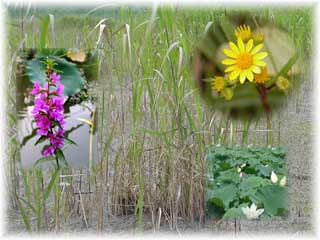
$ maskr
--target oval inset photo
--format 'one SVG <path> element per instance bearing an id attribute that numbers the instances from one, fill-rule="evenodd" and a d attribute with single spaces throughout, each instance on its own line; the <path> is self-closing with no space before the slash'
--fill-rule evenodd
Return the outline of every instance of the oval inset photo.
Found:
<path id="1" fill-rule="evenodd" d="M 196 50 L 194 62 L 194 71 L 195 77 L 203 97 L 212 106 L 237 118 L 250 118 L 257 117 L 264 113 L 268 116 L 276 108 L 284 104 L 286 98 L 297 84 L 299 77 L 299 56 L 295 49 L 293 42 L 285 30 L 277 28 L 268 20 L 249 14 L 238 15 L 226 14 L 217 19 L 208 23 L 205 30 L 205 35 Z"/>

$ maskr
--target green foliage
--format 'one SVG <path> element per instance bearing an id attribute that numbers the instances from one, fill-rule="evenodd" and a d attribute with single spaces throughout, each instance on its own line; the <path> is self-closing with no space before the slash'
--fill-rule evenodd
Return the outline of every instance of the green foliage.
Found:
<path id="1" fill-rule="evenodd" d="M 60 75 L 61 73 L 61 82 L 64 86 L 64 95 L 70 96 L 80 91 L 82 87 L 83 83 L 83 79 L 80 72 L 77 68 L 75 64 L 71 62 L 69 62 L 65 59 L 55 56 L 47 56 L 50 58 L 54 59 L 57 65 L 56 64 L 55 68 Z M 46 64 L 44 62 L 46 58 L 44 57 L 38 57 L 31 60 L 25 61 L 26 72 L 31 82 L 39 81 L 42 86 L 46 83 L 46 76 L 44 72 L 46 68 Z"/>
<path id="2" fill-rule="evenodd" d="M 265 208 L 264 214 L 271 216 L 283 216 L 286 210 L 287 187 L 279 185 L 280 179 L 286 175 L 285 164 L 286 166 L 285 151 L 283 148 L 243 147 L 237 146 L 213 146 L 207 155 L 207 161 L 209 165 L 209 178 L 212 180 L 208 182 L 207 197 L 207 211 L 209 215 L 220 211 L 223 219 L 240 217 L 244 216 L 240 207 L 250 206 L 253 201 L 259 208 Z M 278 183 L 271 183 L 270 176 L 273 170 L 278 177 Z"/>

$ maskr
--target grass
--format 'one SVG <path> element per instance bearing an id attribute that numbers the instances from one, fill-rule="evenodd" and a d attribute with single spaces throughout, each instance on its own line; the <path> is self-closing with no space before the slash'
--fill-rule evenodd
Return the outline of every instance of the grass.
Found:
<path id="1" fill-rule="evenodd" d="M 121 7 L 115 16 L 109 17 L 105 22 L 106 26 L 101 41 L 96 45 L 100 28 L 93 30 L 97 23 L 107 16 L 88 14 L 89 9 L 78 12 L 77 16 L 62 16 L 57 9 L 52 24 L 40 12 L 30 11 L 21 25 L 21 13 L 27 13 L 19 8 L 13 9 L 13 14 L 7 18 L 8 30 L 8 59 L 14 59 L 20 46 L 36 48 L 42 47 L 97 48 L 100 61 L 99 98 L 97 103 L 99 144 L 97 148 L 99 153 L 98 162 L 89 172 L 84 170 L 86 177 L 71 176 L 70 186 L 62 196 L 59 177 L 50 182 L 47 174 L 38 169 L 24 170 L 19 164 L 19 144 L 15 138 L 8 139 L 10 147 L 8 151 L 10 169 L 8 179 L 15 179 L 9 189 L 12 198 L 19 208 L 26 227 L 28 231 L 46 229 L 59 231 L 60 226 L 71 219 L 79 217 L 87 224 L 95 223 L 94 229 L 102 231 L 111 216 L 137 214 L 137 226 L 139 231 L 143 231 L 143 217 L 148 214 L 167 222 L 171 229 L 178 229 L 178 221 L 180 217 L 190 222 L 204 223 L 206 162 L 205 156 L 208 145 L 219 143 L 240 143 L 245 144 L 258 143 L 256 129 L 266 129 L 264 121 L 240 123 L 230 120 L 227 115 L 222 115 L 204 104 L 195 85 L 193 77 L 193 50 L 202 37 L 205 29 L 210 21 L 215 21 L 226 11 L 222 8 L 197 10 L 179 8 L 161 7 L 154 12 L 150 9 L 140 10 Z M 309 58 L 312 48 L 312 33 L 311 29 L 312 9 L 287 10 L 266 8 L 259 10 L 280 27 L 287 27 L 303 57 Z M 9 81 L 7 89 L 15 89 L 15 64 L 8 64 Z M 13 91 L 8 91 L 8 116 L 15 116 Z M 17 124 L 17 120 L 13 117 L 8 122 L 8 131 Z M 73 175 L 79 172 L 75 169 L 62 169 L 69 174 Z M 54 219 L 54 225 L 46 223 L 43 219 Z M 36 216 L 36 225 L 32 221 L 32 216 Z M 21 177 L 23 187 L 18 185 Z M 152 225 L 157 229 L 155 220 Z M 26 37 L 24 42 L 22 36 Z"/>

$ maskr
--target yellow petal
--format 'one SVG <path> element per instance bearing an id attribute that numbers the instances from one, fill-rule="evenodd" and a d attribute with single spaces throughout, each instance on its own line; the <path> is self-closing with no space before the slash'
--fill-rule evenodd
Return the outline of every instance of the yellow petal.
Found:
<path id="1" fill-rule="evenodd" d="M 237 57 L 237 55 L 229 49 L 223 49 L 224 52 L 228 57 L 235 58 Z"/>
<path id="2" fill-rule="evenodd" d="M 245 81 L 246 77 L 243 71 L 242 73 L 241 71 L 240 76 L 240 82 L 242 85 Z"/>
<path id="3" fill-rule="evenodd" d="M 262 53 L 258 53 L 253 56 L 254 61 L 255 60 L 259 60 L 264 58 L 269 55 L 268 54 L 267 52 L 260 52 Z"/>
<path id="4" fill-rule="evenodd" d="M 253 81 L 253 74 L 250 70 L 246 70 L 245 75 L 246 73 L 246 76 L 249 81 Z"/>
<path id="5" fill-rule="evenodd" d="M 255 65 L 263 67 L 267 65 L 265 62 L 257 60 L 254 60 L 253 63 Z"/>
<path id="6" fill-rule="evenodd" d="M 243 53 L 245 51 L 244 44 L 241 38 L 238 38 L 237 40 L 238 46 L 240 53 Z"/>
<path id="7" fill-rule="evenodd" d="M 261 73 L 261 69 L 257 66 L 255 66 L 253 65 L 250 69 L 251 71 L 257 74 Z"/>
<path id="8" fill-rule="evenodd" d="M 224 70 L 226 71 L 224 72 L 228 72 L 233 71 L 237 69 L 237 66 L 233 65 L 234 66 L 230 66 Z"/>
<path id="9" fill-rule="evenodd" d="M 237 62 L 233 59 L 224 59 L 222 62 L 222 64 L 227 65 L 232 65 L 236 63 Z"/>
<path id="10" fill-rule="evenodd" d="M 233 51 L 234 53 L 238 55 L 239 53 L 240 55 L 240 52 L 238 48 L 233 42 L 229 42 L 230 47 Z"/>
<path id="11" fill-rule="evenodd" d="M 230 80 L 234 80 L 239 76 L 240 72 L 240 70 L 235 70 L 237 71 L 233 71 L 230 75 L 229 78 Z"/>
<path id="12" fill-rule="evenodd" d="M 247 44 L 246 47 L 246 52 L 248 52 L 248 54 L 251 50 L 253 46 L 253 39 L 250 39 Z"/>
<path id="13" fill-rule="evenodd" d="M 253 50 L 249 53 L 252 55 L 256 54 L 263 46 L 263 44 L 258 44 L 257 46 L 253 48 Z"/>

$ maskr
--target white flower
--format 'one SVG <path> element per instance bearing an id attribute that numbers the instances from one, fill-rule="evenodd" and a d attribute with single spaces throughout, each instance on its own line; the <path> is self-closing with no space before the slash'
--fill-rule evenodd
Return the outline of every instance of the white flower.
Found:
<path id="1" fill-rule="evenodd" d="M 258 209 L 257 211 L 257 205 L 256 207 L 255 203 L 252 203 L 249 209 L 248 205 L 247 207 L 242 207 L 241 209 L 242 211 L 249 220 L 253 219 L 257 219 L 264 211 L 264 209 Z"/>
<path id="2" fill-rule="evenodd" d="M 278 179 L 277 175 L 273 172 L 275 171 L 272 171 L 271 176 L 271 178 L 270 178 L 272 182 L 273 183 L 277 183 Z"/>
<path id="3" fill-rule="evenodd" d="M 239 172 L 241 173 L 239 175 L 241 179 L 243 176 L 243 172 Z"/>
<path id="4" fill-rule="evenodd" d="M 281 179 L 280 184 L 283 188 L 286 184 L 286 176 L 285 176 Z"/>

